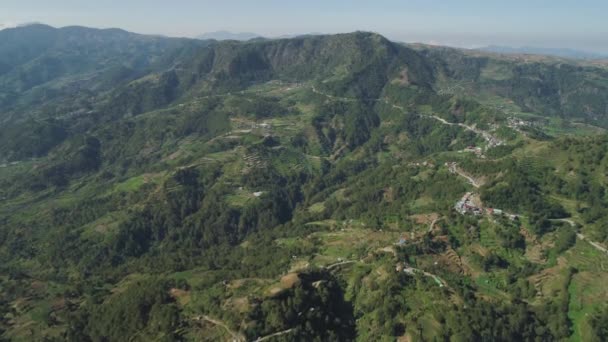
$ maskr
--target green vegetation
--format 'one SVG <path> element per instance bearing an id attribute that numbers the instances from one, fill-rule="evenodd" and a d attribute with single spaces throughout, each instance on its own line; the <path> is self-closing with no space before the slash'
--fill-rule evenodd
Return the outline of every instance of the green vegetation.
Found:
<path id="1" fill-rule="evenodd" d="M 366 32 L 244 42 L 212 42 L 140 36 L 117 30 L 59 29 L 37 25 L 0 31 L 0 244 L 0 340 L 148 341 L 215 340 L 357 340 L 362 341 L 423 340 L 485 341 L 606 340 L 605 272 L 608 256 L 602 249 L 608 241 L 607 156 L 605 79 L 606 71 L 586 66 L 541 61 L 529 63 L 441 48 L 403 46 Z M 480 210 L 458 212 L 460 200 Z"/>

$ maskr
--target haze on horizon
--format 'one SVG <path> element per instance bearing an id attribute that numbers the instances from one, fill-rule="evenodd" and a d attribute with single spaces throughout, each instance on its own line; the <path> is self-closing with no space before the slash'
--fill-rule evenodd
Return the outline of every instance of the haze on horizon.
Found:
<path id="1" fill-rule="evenodd" d="M 549 47 L 576 49 L 608 54 L 608 25 L 605 21 L 605 15 L 608 11 L 608 2 L 597 0 L 580 0 L 575 3 L 567 0 L 510 1 L 506 2 L 474 0 L 449 1 L 431 0 L 400 1 L 396 0 L 363 1 L 359 0 L 311 0 L 304 2 L 291 2 L 272 0 L 249 1 L 241 0 L 214 1 L 210 0 L 178 0 L 170 3 L 160 0 L 103 1 L 81 0 L 3 0 L 0 12 L 0 29 L 30 22 L 39 22 L 58 27 L 76 25 L 105 28 L 116 27 L 139 33 L 191 37 L 213 31 L 252 32 L 268 37 L 316 32 L 333 33 L 361 30 L 378 32 L 394 40 L 471 48 L 489 45 Z"/>

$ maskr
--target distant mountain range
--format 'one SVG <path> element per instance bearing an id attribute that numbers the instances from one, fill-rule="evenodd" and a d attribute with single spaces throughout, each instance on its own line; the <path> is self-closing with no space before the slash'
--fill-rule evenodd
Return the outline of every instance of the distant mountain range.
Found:
<path id="1" fill-rule="evenodd" d="M 263 37 L 263 36 L 255 33 L 249 32 L 240 32 L 236 33 L 228 31 L 216 31 L 212 32 L 208 32 L 200 35 L 195 38 L 205 40 L 209 40 L 211 39 L 220 41 L 225 40 L 229 40 L 246 41 L 251 39 Z"/>
<path id="2" fill-rule="evenodd" d="M 518 47 L 495 45 L 484 46 L 473 50 L 504 54 L 525 54 L 542 55 L 574 59 L 591 60 L 608 59 L 608 53 L 601 53 L 565 48 L 547 48 L 526 46 Z M 233 32 L 225 30 L 207 32 L 195 37 L 201 40 L 213 40 L 222 41 L 227 40 L 246 41 L 257 38 L 280 39 L 285 39 L 313 35 L 320 35 L 324 33 L 314 32 L 302 34 L 289 34 L 271 37 L 252 32 Z M 40 24 L 35 22 L 23 23 L 18 24 L 9 22 L 0 23 L 0 31 L 20 27 L 35 26 Z"/>
<path id="3" fill-rule="evenodd" d="M 497 46 L 493 45 L 480 48 L 478 50 L 495 53 L 512 54 L 526 54 L 545 55 L 566 58 L 591 60 L 594 59 L 603 59 L 608 58 L 608 54 L 602 54 L 586 51 L 564 48 L 552 48 L 530 47 L 519 47 Z"/>
<path id="4" fill-rule="evenodd" d="M 285 39 L 304 36 L 317 35 L 321 35 L 324 33 L 314 32 L 302 34 L 289 34 L 277 36 L 265 36 L 260 34 L 249 32 L 238 32 L 238 33 L 227 31 L 216 31 L 205 33 L 195 37 L 202 40 L 215 40 L 219 41 L 228 40 L 245 41 L 258 38 L 279 39 Z"/>

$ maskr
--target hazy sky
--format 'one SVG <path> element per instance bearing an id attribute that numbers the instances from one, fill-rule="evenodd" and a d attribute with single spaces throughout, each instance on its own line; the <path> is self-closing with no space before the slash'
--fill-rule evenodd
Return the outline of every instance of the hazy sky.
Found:
<path id="1" fill-rule="evenodd" d="M 41 22 L 56 26 L 79 25 L 98 27 L 120 27 L 134 32 L 161 34 L 172 36 L 195 36 L 201 33 L 220 30 L 247 31 L 269 36 L 313 32 L 329 33 L 367 30 L 381 33 L 392 39 L 410 42 L 422 42 L 469 47 L 494 44 L 518 46 L 527 45 L 546 47 L 568 47 L 594 51 L 608 52 L 608 1 L 604 0 L 370 0 L 312 0 L 300 1 L 278 0 L 40 0 L 0 0 L 0 27 L 27 22 Z"/>

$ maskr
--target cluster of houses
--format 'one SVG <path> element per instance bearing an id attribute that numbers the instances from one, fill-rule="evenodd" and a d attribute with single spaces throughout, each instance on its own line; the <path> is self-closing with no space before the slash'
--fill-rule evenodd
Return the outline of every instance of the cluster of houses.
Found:
<path id="1" fill-rule="evenodd" d="M 519 218 L 519 216 L 515 214 L 505 213 L 502 209 L 490 208 L 485 208 L 474 203 L 472 200 L 473 193 L 467 192 L 455 205 L 454 209 L 462 215 L 471 214 L 475 216 L 480 216 L 484 214 L 494 216 L 507 216 L 510 220 L 515 220 Z"/>
<path id="2" fill-rule="evenodd" d="M 525 135 L 529 135 L 526 131 L 522 130 L 522 128 L 529 127 L 536 127 L 540 126 L 539 123 L 535 122 L 526 121 L 518 118 L 513 117 L 509 117 L 507 120 L 507 126 Z"/>
<path id="3" fill-rule="evenodd" d="M 504 144 L 504 142 L 493 135 L 485 131 L 481 131 L 481 133 L 484 138 L 488 143 L 488 145 L 486 146 L 486 150 L 487 149 L 502 145 Z"/>
<path id="4" fill-rule="evenodd" d="M 483 152 L 494 147 L 500 146 L 504 144 L 504 142 L 493 135 L 485 131 L 477 130 L 475 132 L 482 135 L 485 140 L 486 140 L 487 144 L 484 148 L 476 146 L 468 146 L 461 152 L 465 152 L 474 153 L 478 157 L 482 158 L 486 158 Z"/>
<path id="5" fill-rule="evenodd" d="M 483 208 L 476 206 L 471 199 L 473 193 L 467 192 L 455 205 L 455 209 L 461 214 L 472 214 L 476 216 L 479 216 L 483 214 Z"/>
<path id="6" fill-rule="evenodd" d="M 507 118 L 507 126 L 511 128 L 517 129 L 521 127 L 530 127 L 535 126 L 538 124 L 532 122 L 523 120 L 515 117 L 511 117 Z"/>

